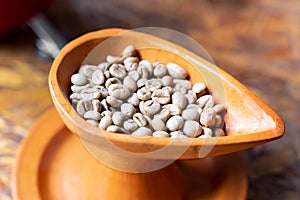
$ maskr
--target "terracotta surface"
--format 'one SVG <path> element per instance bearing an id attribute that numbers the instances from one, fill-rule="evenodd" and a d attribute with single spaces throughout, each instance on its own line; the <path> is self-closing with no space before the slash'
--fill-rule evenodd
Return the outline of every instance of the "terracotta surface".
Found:
<path id="1" fill-rule="evenodd" d="M 166 168 L 154 172 L 142 174 L 134 174 L 118 172 L 110 169 L 95 160 L 83 146 L 80 140 L 65 127 L 55 109 L 51 108 L 38 119 L 31 129 L 27 138 L 23 143 L 19 152 L 13 179 L 12 186 L 14 199 L 24 200 L 47 199 L 52 200 L 65 199 L 65 200 L 88 199 L 168 199 L 172 196 L 176 199 L 182 199 L 183 197 L 178 194 L 185 189 L 184 198 L 193 200 L 200 199 L 245 199 L 247 192 L 247 175 L 245 158 L 243 153 L 234 154 L 201 160 L 189 160 L 176 162 Z M 129 190 L 115 190 L 122 187 Z M 167 184 L 172 187 L 164 187 Z M 147 197 L 143 196 L 146 192 Z"/>
<path id="2" fill-rule="evenodd" d="M 279 114 L 285 122 L 285 135 L 281 139 L 248 149 L 246 153 L 248 160 L 248 175 L 249 183 L 247 199 L 253 200 L 270 199 L 278 200 L 285 199 L 300 199 L 300 150 L 299 129 L 300 108 L 299 81 L 300 74 L 299 39 L 300 31 L 298 23 L 300 19 L 300 8 L 298 0 L 283 1 L 267 0 L 256 1 L 244 0 L 204 0 L 200 1 L 190 0 L 179 1 L 167 0 L 136 1 L 128 0 L 117 1 L 109 0 L 92 0 L 86 1 L 72 0 L 54 0 L 46 14 L 56 27 L 69 39 L 75 38 L 87 32 L 110 27 L 118 27 L 131 28 L 152 26 L 169 28 L 184 33 L 203 45 L 218 66 L 231 74 L 245 85 Z M 35 46 L 35 35 L 25 26 L 0 39 L 0 200 L 11 200 L 10 186 L 12 166 L 15 162 L 17 149 L 28 133 L 29 129 L 41 113 L 48 107 L 52 105 L 47 83 L 48 74 L 52 61 L 40 58 Z"/>

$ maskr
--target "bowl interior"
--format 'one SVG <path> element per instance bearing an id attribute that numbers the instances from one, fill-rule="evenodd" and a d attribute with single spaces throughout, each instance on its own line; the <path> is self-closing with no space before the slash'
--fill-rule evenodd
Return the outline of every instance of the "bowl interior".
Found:
<path id="1" fill-rule="evenodd" d="M 204 157 L 224 154 L 244 149 L 270 141 L 282 136 L 284 129 L 283 123 L 279 116 L 267 105 L 258 98 L 243 85 L 218 67 L 187 50 L 177 45 L 162 39 L 142 33 L 117 29 L 108 29 L 87 34 L 73 41 L 64 47 L 53 63 L 49 77 L 49 85 L 52 98 L 55 106 L 63 120 L 69 129 L 80 136 L 86 142 L 105 150 L 111 150 L 111 146 L 106 144 L 111 143 L 127 151 L 140 153 L 147 152 L 153 152 L 166 146 L 169 146 L 173 150 L 185 148 L 184 153 L 180 156 L 183 158 L 195 158 L 199 157 L 199 152 L 203 146 L 211 147 L 209 151 Z M 80 117 L 73 108 L 68 98 L 70 94 L 70 77 L 78 70 L 81 65 L 86 63 L 93 64 L 98 64 L 103 61 L 107 55 L 118 55 L 126 45 L 133 45 L 137 48 L 141 58 L 153 61 L 159 61 L 163 63 L 174 62 L 185 68 L 188 73 L 192 83 L 199 81 L 205 82 L 210 92 L 219 103 L 225 103 L 227 111 L 225 117 L 225 128 L 228 136 L 211 139 L 200 139 L 175 140 L 168 138 L 137 138 L 126 135 L 110 133 L 91 126 Z M 160 158 L 164 159 L 172 157 L 172 152 L 164 155 L 151 154 L 150 158 Z"/>

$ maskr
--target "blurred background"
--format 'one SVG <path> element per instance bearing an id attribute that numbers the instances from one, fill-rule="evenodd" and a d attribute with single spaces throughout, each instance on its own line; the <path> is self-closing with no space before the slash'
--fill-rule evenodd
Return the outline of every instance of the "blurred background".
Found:
<path id="1" fill-rule="evenodd" d="M 256 1 L 244 0 L 143 0 L 58 0 L 40 1 L 0 0 L 0 200 L 11 199 L 10 188 L 11 170 L 19 144 L 26 135 L 30 127 L 41 113 L 52 105 L 47 84 L 48 73 L 54 56 L 63 44 L 85 33 L 103 28 L 116 27 L 129 29 L 149 26 L 169 28 L 185 34 L 197 41 L 206 49 L 217 65 L 234 76 L 268 104 L 281 116 L 285 123 L 286 129 L 284 137 L 276 141 L 247 150 L 249 187 L 247 199 L 300 199 L 300 142 L 299 138 L 300 130 L 300 66 L 300 41 L 300 2 L 296 0 L 285 1 L 267 0 Z M 47 51 L 51 45 L 52 52 Z"/>

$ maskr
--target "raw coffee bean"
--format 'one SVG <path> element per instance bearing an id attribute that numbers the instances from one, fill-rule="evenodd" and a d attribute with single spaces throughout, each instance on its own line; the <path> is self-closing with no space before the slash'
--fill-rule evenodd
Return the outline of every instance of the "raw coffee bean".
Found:
<path id="1" fill-rule="evenodd" d="M 203 134 L 206 135 L 212 136 L 213 133 L 211 129 L 207 127 L 202 127 L 203 131 Z"/>
<path id="2" fill-rule="evenodd" d="M 120 127 L 116 125 L 112 125 L 108 126 L 106 130 L 110 132 L 117 133 L 126 133 L 127 131 L 121 127 Z"/>
<path id="3" fill-rule="evenodd" d="M 192 88 L 193 91 L 197 94 L 198 94 L 205 90 L 206 88 L 205 84 L 203 83 L 198 82 L 194 84 Z"/>
<path id="4" fill-rule="evenodd" d="M 151 126 L 152 124 L 152 126 L 155 131 L 167 131 L 167 128 L 165 124 L 162 120 L 158 118 L 154 118 L 152 121 Z"/>
<path id="5" fill-rule="evenodd" d="M 115 112 L 114 112 L 112 116 L 112 120 L 113 124 L 120 126 L 121 126 L 126 118 L 126 115 L 123 113 L 119 111 Z"/>
<path id="6" fill-rule="evenodd" d="M 143 115 L 147 122 L 147 124 L 151 126 L 152 122 L 152 119 L 149 117 L 151 116 Z"/>
<path id="7" fill-rule="evenodd" d="M 142 78 L 138 80 L 137 83 L 138 88 L 140 88 L 144 86 L 145 86 L 145 85 L 148 80 L 146 78 Z M 147 87 L 147 89 L 148 89 L 148 88 Z"/>
<path id="8" fill-rule="evenodd" d="M 186 109 L 193 109 L 197 110 L 199 114 L 201 114 L 203 110 L 197 105 L 195 104 L 191 104 L 187 105 Z"/>
<path id="9" fill-rule="evenodd" d="M 170 132 L 171 139 L 172 138 L 188 138 L 188 136 L 184 135 L 182 131 L 172 131 L 174 132 Z"/>
<path id="10" fill-rule="evenodd" d="M 92 100 L 93 99 L 97 99 L 101 96 L 101 92 L 97 89 L 93 88 L 85 88 L 87 89 L 83 89 L 80 93 L 81 97 L 84 99 L 88 99 Z"/>
<path id="11" fill-rule="evenodd" d="M 125 47 L 123 51 L 122 52 L 122 57 L 126 57 L 124 58 L 134 56 L 136 55 L 136 50 L 134 46 L 130 45 L 126 47 Z"/>
<path id="12" fill-rule="evenodd" d="M 200 122 L 203 126 L 208 127 L 213 126 L 215 120 L 216 114 L 216 113 L 213 109 L 209 108 L 205 110 L 201 113 L 200 118 Z"/>
<path id="13" fill-rule="evenodd" d="M 174 63 L 171 62 L 166 65 L 168 72 L 173 78 L 182 79 L 186 78 L 188 74 L 187 73 L 185 70 L 178 65 Z"/>
<path id="14" fill-rule="evenodd" d="M 108 116 L 112 117 L 112 114 L 114 114 L 110 111 L 106 110 L 102 112 L 101 111 L 101 116 L 104 117 L 104 116 Z"/>
<path id="15" fill-rule="evenodd" d="M 102 109 L 102 107 L 101 102 L 97 99 L 93 100 L 92 101 L 93 111 L 95 111 L 101 113 Z"/>
<path id="16" fill-rule="evenodd" d="M 101 116 L 99 112 L 95 111 L 87 111 L 84 115 L 83 117 L 86 119 L 90 119 L 95 120 L 97 121 L 101 119 Z"/>
<path id="17" fill-rule="evenodd" d="M 165 122 L 171 115 L 169 110 L 165 108 L 164 108 L 160 111 L 161 112 L 157 114 L 153 117 L 156 118 L 157 117 L 158 118 Z"/>
<path id="18" fill-rule="evenodd" d="M 180 93 L 186 94 L 188 90 L 183 86 L 180 84 L 175 84 L 172 89 L 172 90 L 173 93 L 178 92 L 182 92 Z"/>
<path id="19" fill-rule="evenodd" d="M 105 87 L 108 89 L 110 85 L 115 84 L 121 85 L 122 83 L 119 79 L 115 78 L 110 78 L 108 79 L 107 79 L 105 83 Z"/>
<path id="20" fill-rule="evenodd" d="M 165 131 L 157 131 L 153 132 L 152 136 L 155 137 L 161 138 L 170 137 L 170 135 Z"/>
<path id="21" fill-rule="evenodd" d="M 82 98 L 81 94 L 79 93 L 72 93 L 69 98 L 72 100 L 81 100 Z"/>
<path id="22" fill-rule="evenodd" d="M 102 107 L 105 111 L 109 110 L 109 109 L 106 99 L 102 99 L 101 101 L 101 105 Z"/>
<path id="23" fill-rule="evenodd" d="M 123 62 L 125 66 L 127 64 L 129 64 L 127 63 L 134 64 L 135 63 L 136 65 L 139 61 L 139 58 L 137 57 L 128 57 L 126 58 L 125 58 Z M 125 69 L 128 71 L 136 70 L 138 68 L 136 67 L 135 69 L 129 70 Z"/>
<path id="24" fill-rule="evenodd" d="M 212 107 L 216 112 L 217 113 L 219 113 L 225 110 L 225 108 L 224 104 L 217 104 Z"/>
<path id="25" fill-rule="evenodd" d="M 117 56 L 108 55 L 106 58 L 106 61 L 110 64 L 119 64 L 123 62 L 123 59 L 121 57 Z"/>
<path id="26" fill-rule="evenodd" d="M 96 85 L 96 86 L 93 87 L 93 88 L 98 90 L 101 94 L 101 98 L 106 98 L 108 95 L 109 94 L 107 89 L 103 86 Z"/>
<path id="27" fill-rule="evenodd" d="M 152 80 L 147 80 L 145 84 L 145 87 L 148 89 L 152 92 L 156 90 L 161 88 L 162 87 L 162 83 L 161 80 L 157 79 L 150 79 Z"/>
<path id="28" fill-rule="evenodd" d="M 180 108 L 178 105 L 172 104 L 167 104 L 162 107 L 165 108 L 169 110 L 171 115 L 175 116 L 176 115 L 180 115 L 182 112 L 181 106 Z"/>
<path id="29" fill-rule="evenodd" d="M 103 73 L 106 79 L 107 79 L 111 78 L 111 75 L 109 71 L 104 71 Z"/>
<path id="30" fill-rule="evenodd" d="M 83 65 L 82 73 L 86 76 L 86 77 L 91 78 L 93 73 L 100 68 L 96 67 L 98 66 L 92 65 Z"/>
<path id="31" fill-rule="evenodd" d="M 197 101 L 197 97 L 193 94 L 187 93 L 186 95 L 185 93 L 185 97 L 187 100 L 188 104 L 192 104 L 195 103 L 196 99 Z"/>
<path id="32" fill-rule="evenodd" d="M 152 134 L 152 133 L 151 129 L 150 129 L 146 127 L 141 127 L 139 128 L 133 132 L 132 133 L 133 136 L 143 137 L 147 136 L 151 136 Z"/>
<path id="33" fill-rule="evenodd" d="M 202 128 L 198 122 L 192 120 L 188 120 L 184 122 L 183 128 L 182 130 L 184 134 L 188 136 L 193 138 L 199 136 L 201 133 L 202 132 Z"/>
<path id="34" fill-rule="evenodd" d="M 124 65 L 124 66 L 127 72 L 133 71 L 137 70 L 138 66 L 138 64 L 136 63 L 127 63 L 125 64 Z"/>
<path id="35" fill-rule="evenodd" d="M 111 85 L 110 85 L 108 89 L 109 95 L 110 95 L 118 99 L 127 99 L 131 93 L 129 89 L 125 88 L 123 85 L 113 84 Z"/>
<path id="36" fill-rule="evenodd" d="M 171 98 L 172 98 L 172 104 L 177 105 L 182 109 L 184 109 L 186 107 L 187 103 L 188 103 L 186 97 L 185 99 L 185 94 L 184 94 L 180 92 L 177 92 L 173 93 L 173 94 Z"/>
<path id="37" fill-rule="evenodd" d="M 119 79 L 123 79 L 126 75 L 127 74 L 126 71 L 125 67 L 123 65 L 119 64 L 113 64 L 109 69 L 110 74 L 114 77 Z"/>
<path id="38" fill-rule="evenodd" d="M 165 65 L 161 63 L 158 63 L 154 65 L 153 75 L 157 77 L 157 78 L 161 78 L 165 76 L 168 72 L 166 67 Z"/>
<path id="39" fill-rule="evenodd" d="M 128 74 L 130 76 L 136 81 L 138 81 L 140 78 L 140 76 L 138 72 L 136 71 L 129 71 Z"/>
<path id="40" fill-rule="evenodd" d="M 117 108 L 121 106 L 123 102 L 123 101 L 116 98 L 112 96 L 107 96 L 106 98 L 106 102 L 111 106 L 115 108 Z"/>
<path id="41" fill-rule="evenodd" d="M 138 65 L 140 65 L 138 66 L 146 69 L 147 69 L 147 70 L 149 73 L 149 75 L 153 74 L 153 65 L 147 60 L 141 60 Z"/>
<path id="42" fill-rule="evenodd" d="M 164 105 L 170 102 L 170 100 L 171 100 L 169 91 L 161 89 L 157 89 L 159 90 L 154 90 L 151 96 L 152 100 L 153 100 L 163 105 Z"/>
<path id="43" fill-rule="evenodd" d="M 172 116 L 171 119 L 170 117 L 166 123 L 167 128 L 171 131 L 176 131 L 180 129 L 181 129 L 184 124 L 184 119 L 180 116 Z"/>
<path id="44" fill-rule="evenodd" d="M 139 127 L 142 127 L 147 125 L 148 123 L 148 122 L 145 118 L 141 113 L 135 113 L 133 116 L 133 120 L 136 122 Z"/>
<path id="45" fill-rule="evenodd" d="M 92 82 L 97 85 L 100 85 L 104 83 L 105 79 L 103 72 L 99 69 L 99 70 L 94 71 L 94 73 L 92 75 Z"/>
<path id="46" fill-rule="evenodd" d="M 214 104 L 214 101 L 212 96 L 210 95 L 206 95 L 202 96 L 199 98 L 198 99 L 196 102 L 198 106 L 204 110 L 209 109 L 207 108 L 212 108 Z"/>
<path id="47" fill-rule="evenodd" d="M 165 76 L 162 78 L 162 82 L 164 86 L 173 86 L 174 84 L 173 78 L 170 76 Z"/>
<path id="48" fill-rule="evenodd" d="M 199 121 L 200 117 L 200 112 L 199 114 L 198 110 L 194 109 L 185 109 L 184 111 L 183 109 L 182 116 L 184 120 L 190 120 Z"/>
<path id="49" fill-rule="evenodd" d="M 98 64 L 98 68 L 103 72 L 106 71 L 109 66 L 110 65 L 106 62 L 101 62 L 103 63 Z"/>
<path id="50" fill-rule="evenodd" d="M 133 105 L 134 106 L 138 106 L 140 102 L 139 98 L 138 97 L 137 93 L 133 93 L 128 99 L 127 102 Z"/>
<path id="51" fill-rule="evenodd" d="M 221 116 L 220 115 L 216 115 L 215 120 L 213 126 L 216 127 L 221 127 L 222 125 L 223 120 Z"/>
<path id="52" fill-rule="evenodd" d="M 142 101 L 140 102 L 140 106 L 139 106 L 142 113 L 145 115 L 151 116 L 155 114 L 159 111 L 161 107 L 159 103 L 152 100 L 149 100 L 144 102 Z"/>
<path id="53" fill-rule="evenodd" d="M 76 109 L 78 113 L 80 116 L 84 116 L 85 113 L 90 110 L 93 110 L 93 108 L 92 104 L 90 100 L 83 99 L 81 100 L 77 103 L 77 107 Z"/>
<path id="54" fill-rule="evenodd" d="M 125 129 L 131 132 L 134 131 L 139 127 L 136 122 L 132 119 L 127 119 L 129 120 L 124 121 L 123 125 L 124 129 Z"/>
<path id="55" fill-rule="evenodd" d="M 90 84 L 85 84 L 87 85 L 78 86 L 80 85 L 72 85 L 71 88 L 72 92 L 76 93 L 80 93 L 83 89 L 90 88 L 91 87 Z"/>
<path id="56" fill-rule="evenodd" d="M 98 127 L 102 129 L 108 129 L 106 128 L 110 126 L 111 124 L 112 126 L 113 121 L 112 123 L 112 117 L 108 115 L 106 115 L 103 117 L 102 118 L 99 123 Z"/>
<path id="57" fill-rule="evenodd" d="M 129 89 L 131 92 L 135 92 L 137 89 L 137 84 L 135 80 L 130 76 L 126 76 L 123 81 L 123 86 L 124 84 L 125 88 Z"/>
<path id="58" fill-rule="evenodd" d="M 190 81 L 188 80 L 179 79 L 175 79 L 172 81 L 176 84 L 178 84 L 185 88 L 187 90 L 188 90 L 192 89 L 192 85 Z"/>
<path id="59" fill-rule="evenodd" d="M 85 75 L 81 74 L 75 74 L 71 76 L 71 82 L 75 85 L 82 86 L 88 84 L 88 81 Z"/>
<path id="60" fill-rule="evenodd" d="M 141 66 L 139 65 L 137 69 L 137 73 L 138 72 L 140 77 L 143 78 L 147 79 L 150 75 L 150 74 L 146 67 L 145 66 Z"/>
<path id="61" fill-rule="evenodd" d="M 149 99 L 150 99 L 152 94 L 151 93 L 147 88 L 143 87 L 137 90 L 137 95 L 140 100 L 145 101 Z"/>
<path id="62" fill-rule="evenodd" d="M 121 106 L 121 112 L 130 117 L 134 116 L 132 115 L 136 113 L 136 109 L 132 104 L 128 103 L 123 103 Z"/>
<path id="63" fill-rule="evenodd" d="M 97 69 L 93 70 L 92 71 L 91 69 L 91 74 L 86 74 L 85 73 L 86 68 L 89 68 L 91 65 L 93 69 L 93 67 L 97 67 L 96 66 L 88 64 L 82 64 L 84 65 L 80 66 L 80 68 L 79 68 L 77 73 L 80 74 L 81 74 L 87 77 L 88 78 L 89 77 L 90 78 L 93 72 L 94 71 Z M 86 70 L 89 71 L 90 71 L 90 70 Z M 87 75 L 91 75 L 89 76 Z"/>
<path id="64" fill-rule="evenodd" d="M 162 90 L 168 91 L 170 95 L 174 92 L 172 92 L 172 87 L 170 86 L 165 86 L 161 88 L 163 89 Z"/>

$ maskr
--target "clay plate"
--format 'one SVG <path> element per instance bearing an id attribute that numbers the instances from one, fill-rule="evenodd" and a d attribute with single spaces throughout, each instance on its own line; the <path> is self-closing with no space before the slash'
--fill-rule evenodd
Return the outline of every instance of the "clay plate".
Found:
<path id="1" fill-rule="evenodd" d="M 31 200 L 42 199 L 56 200 L 61 199 L 67 200 L 86 199 L 102 199 L 98 192 L 101 186 L 101 182 L 105 181 L 105 174 L 103 174 L 101 164 L 88 153 L 79 139 L 67 129 L 54 108 L 50 108 L 36 121 L 28 135 L 23 141 L 17 156 L 17 161 L 13 171 L 12 190 L 12 194 L 14 199 L 24 200 L 31 199 Z M 185 199 L 245 199 L 247 192 L 247 175 L 245 158 L 243 153 L 233 153 L 225 156 L 213 157 L 200 160 L 187 160 L 177 161 L 176 164 L 182 172 L 187 183 L 185 195 Z"/>

